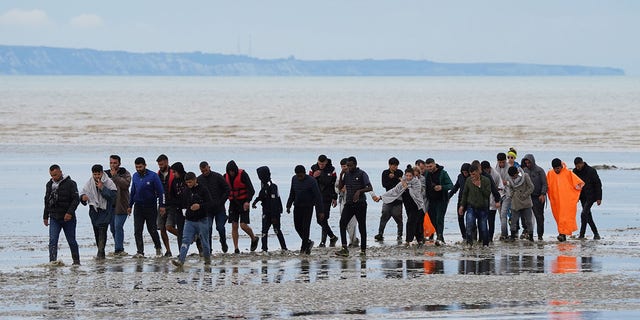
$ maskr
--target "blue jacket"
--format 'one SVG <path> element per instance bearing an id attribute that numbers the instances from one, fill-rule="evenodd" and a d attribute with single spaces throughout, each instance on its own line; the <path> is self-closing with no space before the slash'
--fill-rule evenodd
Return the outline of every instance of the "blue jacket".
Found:
<path id="1" fill-rule="evenodd" d="M 165 203 L 164 187 L 159 177 L 155 172 L 145 169 L 145 173 L 141 175 L 137 172 L 133 174 L 129 205 L 131 208 L 135 204 L 146 206 L 152 206 L 157 204 L 161 207 L 164 207 Z"/>

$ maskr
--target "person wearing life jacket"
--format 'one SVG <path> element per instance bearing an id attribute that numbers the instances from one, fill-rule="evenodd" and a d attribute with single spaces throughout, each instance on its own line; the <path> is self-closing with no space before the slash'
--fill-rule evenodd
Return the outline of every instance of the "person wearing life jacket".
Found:
<path id="1" fill-rule="evenodd" d="M 250 219 L 249 212 L 252 198 L 255 194 L 255 190 L 246 171 L 239 169 L 235 161 L 232 160 L 227 163 L 226 170 L 224 177 L 230 189 L 229 198 L 229 213 L 228 222 L 232 224 L 232 238 L 236 254 L 240 253 L 238 246 L 238 240 L 239 236 L 238 229 L 238 225 L 251 239 L 250 251 L 255 251 L 258 245 L 259 238 L 253 234 L 253 230 L 249 227 Z"/>

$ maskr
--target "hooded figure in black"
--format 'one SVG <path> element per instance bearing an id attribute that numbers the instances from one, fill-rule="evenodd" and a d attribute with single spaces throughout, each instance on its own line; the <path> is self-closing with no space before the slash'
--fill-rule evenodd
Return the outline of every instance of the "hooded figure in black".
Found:
<path id="1" fill-rule="evenodd" d="M 263 166 L 256 169 L 259 178 L 261 182 L 261 188 L 252 204 L 252 208 L 257 208 L 257 203 L 261 201 L 262 209 L 262 228 L 261 232 L 262 244 L 262 251 L 267 252 L 268 250 L 267 242 L 269 229 L 273 226 L 273 229 L 279 241 L 281 249 L 284 251 L 288 250 L 286 244 L 281 228 L 280 218 L 283 211 L 282 201 L 278 191 L 278 186 L 271 181 L 271 175 L 270 170 L 267 166 Z"/>
<path id="2" fill-rule="evenodd" d="M 601 205 L 602 197 L 602 184 L 596 169 L 590 166 L 580 157 L 576 157 L 574 161 L 575 167 L 573 171 L 579 178 L 583 180 L 585 184 L 581 191 L 579 199 L 582 207 L 581 218 L 581 224 L 579 236 L 580 239 L 584 239 L 587 225 L 589 225 L 594 235 L 593 239 L 596 240 L 601 239 L 592 216 L 591 208 L 595 202 L 599 206 Z"/>

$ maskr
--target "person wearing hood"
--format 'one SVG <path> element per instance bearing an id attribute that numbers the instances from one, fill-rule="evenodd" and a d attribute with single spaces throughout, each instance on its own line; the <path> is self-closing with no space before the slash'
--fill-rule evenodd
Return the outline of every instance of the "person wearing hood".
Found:
<path id="1" fill-rule="evenodd" d="M 470 177 L 466 180 L 458 210 L 458 215 L 466 215 L 467 244 L 470 246 L 474 243 L 474 237 L 472 234 L 476 229 L 476 222 L 481 241 L 483 246 L 489 246 L 488 219 L 489 202 L 491 193 L 491 179 L 481 174 L 481 168 L 475 164 L 472 164 L 469 169 Z"/>
<path id="2" fill-rule="evenodd" d="M 471 164 L 467 163 L 463 163 L 461 166 L 459 175 L 457 177 L 456 183 L 454 184 L 452 189 L 448 192 L 448 198 L 451 199 L 458 192 L 457 203 L 456 208 L 460 206 L 460 202 L 466 179 L 469 177 L 469 169 Z M 461 234 L 463 240 L 466 240 L 466 234 L 465 219 L 464 215 L 458 215 L 458 223 Z"/>
<path id="3" fill-rule="evenodd" d="M 584 239 L 587 225 L 589 225 L 593 234 L 593 240 L 599 240 L 600 236 L 592 216 L 591 208 L 595 202 L 599 206 L 601 205 L 602 197 L 602 184 L 596 169 L 590 166 L 580 157 L 575 157 L 574 162 L 575 167 L 572 172 L 585 182 L 585 184 L 581 191 L 579 199 L 582 207 L 581 216 L 581 225 L 579 235 L 579 239 Z"/>
<path id="4" fill-rule="evenodd" d="M 113 218 L 110 225 L 110 229 L 114 239 L 114 245 L 115 249 L 114 254 L 116 256 L 125 256 L 129 254 L 124 251 L 124 225 L 128 217 L 127 211 L 129 200 L 129 188 L 131 184 L 131 174 L 125 168 L 121 167 L 121 158 L 117 155 L 111 155 L 109 159 L 110 169 L 103 172 L 113 181 L 117 188 L 117 195 L 114 204 L 114 211 Z"/>
<path id="5" fill-rule="evenodd" d="M 329 246 L 334 248 L 338 238 L 334 233 L 328 223 L 330 215 L 331 208 L 337 206 L 337 195 L 335 188 L 337 177 L 334 166 L 332 165 L 331 160 L 324 155 L 320 155 L 318 158 L 317 163 L 312 165 L 310 170 L 309 175 L 316 179 L 322 196 L 322 206 L 323 212 L 316 212 L 316 217 L 317 223 L 322 227 L 321 241 L 318 247 L 325 247 L 327 237 L 329 237 Z"/>
<path id="6" fill-rule="evenodd" d="M 392 203 L 397 200 L 401 199 L 407 213 L 406 232 L 405 231 L 406 239 L 405 245 L 409 245 L 415 238 L 420 248 L 424 242 L 423 223 L 425 210 L 422 193 L 422 186 L 419 179 L 415 176 L 413 168 L 409 165 L 399 183 L 385 193 L 378 197 L 374 197 L 375 202 L 382 200 L 384 204 Z"/>
<path id="7" fill-rule="evenodd" d="M 526 154 L 522 159 L 522 164 L 524 172 L 528 174 L 534 186 L 533 192 L 531 193 L 532 203 L 533 204 L 532 209 L 533 215 L 535 219 L 538 238 L 539 242 L 543 240 L 544 230 L 544 209 L 548 187 L 546 172 L 536 164 L 535 157 L 531 154 Z"/>
<path id="8" fill-rule="evenodd" d="M 515 241 L 518 230 L 518 220 L 519 222 L 522 218 L 524 230 L 529 230 L 524 238 L 533 242 L 532 213 L 531 209 L 533 205 L 532 203 L 531 194 L 533 192 L 534 186 L 528 174 L 524 172 L 522 168 L 514 167 L 510 167 L 508 170 L 508 174 L 506 188 L 507 189 L 511 199 L 511 236 L 509 237 L 509 241 Z"/>
<path id="9" fill-rule="evenodd" d="M 45 227 L 49 227 L 49 262 L 57 261 L 58 243 L 60 231 L 64 231 L 72 256 L 73 265 L 80 265 L 79 248 L 76 239 L 76 227 L 77 221 L 75 212 L 79 203 L 79 196 L 76 182 L 68 176 L 64 176 L 59 165 L 54 164 L 50 166 L 49 171 L 51 178 L 47 183 L 44 201 L 43 222 Z"/>
<path id="10" fill-rule="evenodd" d="M 239 254 L 240 252 L 238 245 L 239 235 L 238 226 L 251 238 L 250 251 L 252 252 L 256 250 L 258 245 L 259 240 L 249 225 L 250 223 L 250 216 L 249 212 L 251 205 L 251 201 L 255 193 L 254 189 L 248 174 L 245 170 L 239 169 L 235 161 L 232 160 L 227 163 L 226 170 L 224 177 L 230 189 L 229 197 L 229 213 L 228 220 L 232 227 L 232 238 L 235 249 L 234 253 Z"/>
<path id="11" fill-rule="evenodd" d="M 577 203 L 579 199 L 584 183 L 578 176 L 571 171 L 567 169 L 566 164 L 556 157 L 552 161 L 552 170 L 547 171 L 548 194 L 553 215 L 557 224 L 559 234 L 557 238 L 560 242 L 566 241 L 567 235 L 571 235 L 574 231 L 578 230 L 576 220 Z"/>
<path id="12" fill-rule="evenodd" d="M 291 184 L 290 191 L 286 206 L 287 213 L 290 213 L 292 205 L 295 205 L 293 215 L 295 229 L 301 239 L 301 246 L 300 253 L 309 255 L 313 246 L 314 242 L 310 240 L 309 236 L 310 232 L 310 227 L 314 205 L 316 208 L 316 213 L 322 212 L 322 198 L 317 181 L 306 173 L 306 169 L 301 165 L 297 165 L 294 170 L 295 174 L 291 180 Z"/>
<path id="13" fill-rule="evenodd" d="M 256 208 L 257 203 L 261 201 L 262 209 L 262 230 L 261 234 L 262 244 L 262 252 L 268 252 L 268 246 L 267 242 L 269 229 L 273 226 L 273 229 L 279 241 L 282 252 L 288 250 L 284 236 L 281 230 L 281 215 L 283 211 L 282 201 L 276 184 L 272 182 L 270 170 L 268 166 L 263 166 L 256 169 L 257 174 L 261 182 L 261 188 L 252 204 L 252 208 Z"/>
<path id="14" fill-rule="evenodd" d="M 113 204 L 117 195 L 117 187 L 112 180 L 107 177 L 104 173 L 102 165 L 96 164 L 91 167 L 92 176 L 84 186 L 80 195 L 80 200 L 83 205 L 89 205 L 89 214 L 92 224 L 98 252 L 96 258 L 99 260 L 105 260 L 105 249 L 107 237 L 107 230 L 113 218 Z"/>
<path id="15" fill-rule="evenodd" d="M 434 224 L 436 230 L 437 238 L 435 244 L 438 246 L 445 244 L 443 235 L 444 227 L 444 219 L 448 204 L 448 191 L 453 188 L 453 184 L 447 172 L 445 171 L 443 166 L 436 164 L 435 160 L 431 158 L 425 159 L 425 167 L 426 191 L 428 202 L 428 213 L 431 220 Z"/>

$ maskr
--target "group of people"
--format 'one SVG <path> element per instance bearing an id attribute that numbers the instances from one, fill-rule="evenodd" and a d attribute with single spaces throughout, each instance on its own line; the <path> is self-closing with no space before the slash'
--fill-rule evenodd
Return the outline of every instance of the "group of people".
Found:
<path id="1" fill-rule="evenodd" d="M 496 166 L 492 168 L 488 161 L 464 163 L 454 184 L 447 172 L 431 158 L 416 161 L 414 166 L 408 165 L 405 171 L 399 169 L 399 160 L 394 157 L 388 160 L 389 168 L 382 172 L 382 184 L 386 191 L 379 196 L 374 193 L 368 174 L 357 166 L 357 159 L 352 156 L 341 160 L 339 173 L 326 155 L 320 155 L 309 171 L 302 165 L 295 166 L 288 198 L 284 206 L 277 185 L 272 181 L 269 167 L 263 166 L 256 169 L 261 189 L 256 193 L 248 173 L 231 160 L 227 163 L 225 174 L 214 172 L 206 161 L 199 163 L 200 175 L 186 171 L 182 162 L 169 163 L 168 157 L 162 153 L 156 160 L 159 171 L 148 170 L 145 158 L 139 157 L 134 160 L 135 170 L 133 175 L 121 166 L 121 158 L 117 155 L 110 155 L 108 170 L 97 164 L 91 167 L 91 176 L 80 191 L 72 178 L 63 174 L 59 165 L 52 165 L 44 199 L 44 225 L 49 227 L 49 259 L 56 262 L 59 234 L 63 231 L 68 242 L 74 264 L 81 264 L 75 235 L 77 206 L 82 204 L 88 207 L 98 252 L 95 259 L 104 259 L 108 229 L 112 233 L 115 246 L 113 256 L 124 256 L 124 222 L 133 213 L 136 250 L 134 258 L 144 258 L 143 232 L 145 224 L 158 256 L 172 257 L 169 233 L 177 238 L 179 254 L 172 262 L 179 267 L 183 264 L 191 244 L 195 242 L 206 265 L 211 262 L 213 224 L 218 232 L 222 253 L 228 252 L 225 223 L 230 223 L 234 253 L 238 253 L 239 228 L 251 238 L 250 251 L 255 251 L 262 237 L 262 251 L 268 251 L 268 232 L 272 227 L 282 250 L 288 250 L 279 219 L 285 210 L 290 214 L 292 206 L 295 229 L 301 240 L 300 254 L 310 254 L 315 243 L 309 237 L 314 208 L 317 222 L 321 229 L 320 247 L 335 247 L 339 239 L 341 247 L 335 255 L 349 256 L 349 247 L 360 247 L 360 255 L 365 256 L 367 245 L 367 193 L 375 201 L 383 202 L 376 241 L 384 241 L 384 230 L 391 217 L 398 224 L 397 240 L 403 242 L 403 206 L 407 214 L 405 244 L 417 243 L 421 247 L 426 241 L 422 226 L 426 216 L 436 229 L 429 239 L 439 246 L 444 244 L 444 219 L 450 199 L 458 192 L 457 209 L 461 237 L 471 246 L 478 240 L 486 247 L 493 239 L 496 216 L 499 212 L 501 227 L 500 240 L 515 241 L 521 224 L 523 230 L 521 238 L 533 241 L 534 216 L 539 241 L 544 235 L 544 206 L 548 197 L 558 228 L 558 240 L 563 241 L 576 230 L 576 202 L 582 203 L 580 238 L 584 238 L 587 224 L 591 227 L 595 240 L 600 238 L 591 213 L 592 204 L 601 205 L 602 187 L 596 170 L 577 157 L 572 171 L 558 158 L 551 163 L 553 169 L 546 173 L 536 163 L 532 154 L 522 157 L 522 166 L 516 162 L 517 152 L 512 148 L 506 153 L 498 153 Z M 255 234 L 250 226 L 250 207 L 256 208 L 259 202 L 262 207 L 262 227 L 260 236 Z M 330 210 L 339 206 L 339 238 L 329 224 Z M 228 211 L 224 208 L 228 199 Z"/>

